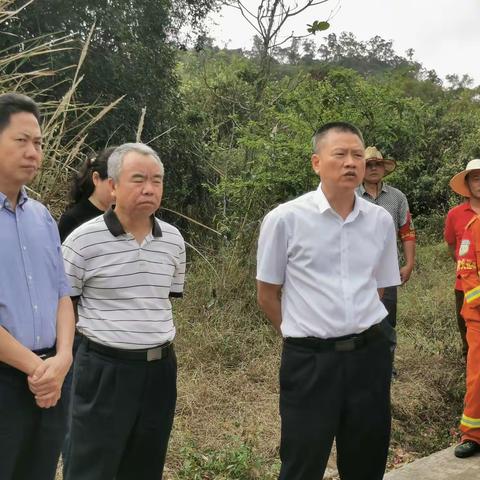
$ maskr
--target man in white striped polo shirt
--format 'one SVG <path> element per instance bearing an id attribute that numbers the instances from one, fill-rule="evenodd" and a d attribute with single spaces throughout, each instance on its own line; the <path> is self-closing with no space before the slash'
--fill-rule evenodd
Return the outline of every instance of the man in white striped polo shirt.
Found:
<path id="1" fill-rule="evenodd" d="M 175 334 L 170 297 L 182 296 L 185 270 L 185 246 L 182 236 L 176 228 L 153 217 L 162 199 L 164 167 L 159 157 L 149 146 L 138 144 L 123 144 L 113 152 L 108 161 L 108 171 L 116 204 L 115 209 L 82 225 L 69 235 L 63 246 L 66 272 L 77 300 L 78 318 L 77 328 L 83 337 L 75 362 L 72 396 L 71 452 L 65 480 L 94 480 L 161 479 L 169 437 L 173 421 L 176 398 L 176 359 L 172 344 Z"/>

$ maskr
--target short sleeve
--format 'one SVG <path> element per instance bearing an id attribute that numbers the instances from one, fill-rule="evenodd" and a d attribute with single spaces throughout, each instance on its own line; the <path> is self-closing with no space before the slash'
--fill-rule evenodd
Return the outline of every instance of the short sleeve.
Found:
<path id="1" fill-rule="evenodd" d="M 65 272 L 71 287 L 71 296 L 80 296 L 83 290 L 85 270 L 85 259 L 78 251 L 79 249 L 78 244 L 75 240 L 77 235 L 74 233 L 67 237 L 62 246 Z"/>
<path id="2" fill-rule="evenodd" d="M 257 280 L 267 283 L 278 285 L 284 285 L 288 256 L 288 236 L 285 224 L 285 219 L 278 208 L 266 215 L 261 225 L 258 243 L 257 256 Z"/>
<path id="3" fill-rule="evenodd" d="M 169 296 L 174 297 L 182 297 L 183 293 L 185 277 L 186 265 L 186 252 L 185 243 L 182 237 L 179 247 L 178 262 L 176 263 L 175 270 L 171 285 L 170 292 Z"/>
<path id="4" fill-rule="evenodd" d="M 393 220 L 389 214 L 388 216 L 383 217 L 381 227 L 384 233 L 384 239 L 383 248 L 380 255 L 377 267 L 375 271 L 375 276 L 378 288 L 382 288 L 399 285 L 401 284 L 398 261 L 396 238 L 396 234 Z"/>
<path id="5" fill-rule="evenodd" d="M 401 197 L 399 216 L 399 221 L 398 230 L 400 238 L 402 242 L 409 241 L 416 241 L 416 236 L 415 231 L 409 208 L 408 202 L 406 197 L 403 193 Z"/>
<path id="6" fill-rule="evenodd" d="M 50 230 L 51 237 L 53 241 L 53 244 L 56 250 L 56 271 L 58 282 L 58 298 L 61 298 L 65 296 L 69 296 L 71 293 L 71 289 L 64 269 L 64 265 L 61 247 L 59 234 L 56 223 L 53 218 L 50 214 L 46 208 L 45 211 L 45 218 Z"/>

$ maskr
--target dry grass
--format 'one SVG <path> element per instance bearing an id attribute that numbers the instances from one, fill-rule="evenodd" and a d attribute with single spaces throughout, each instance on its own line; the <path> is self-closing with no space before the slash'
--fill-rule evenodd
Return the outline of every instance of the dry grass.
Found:
<path id="1" fill-rule="evenodd" d="M 191 454 L 186 445 L 208 457 L 213 452 L 237 451 L 243 445 L 249 445 L 254 457 L 262 460 L 241 476 L 220 476 L 205 472 L 203 478 L 231 479 L 274 478 L 278 467 L 279 422 L 278 409 L 278 369 L 281 343 L 256 308 L 252 266 L 236 262 L 230 267 L 227 279 L 222 275 L 218 278 L 197 261 L 190 273 L 186 297 L 175 307 L 178 328 L 177 349 L 179 360 L 179 393 L 178 410 L 169 453 L 167 480 L 188 479 L 185 475 L 178 476 Z M 453 264 L 448 258 L 442 245 L 420 248 L 418 267 L 409 284 L 400 291 L 399 314 L 399 343 L 396 362 L 400 377 L 392 385 L 393 429 L 389 468 L 430 453 L 455 441 L 455 434 L 463 396 L 463 375 L 464 369 L 454 315 L 453 280 Z M 335 478 L 334 457 L 327 478 Z M 217 262 L 229 262 L 226 257 Z"/>
<path id="2" fill-rule="evenodd" d="M 409 283 L 400 290 L 399 309 L 399 345 L 396 362 L 400 375 L 392 387 L 393 411 L 393 426 L 391 450 L 391 466 L 426 455 L 455 443 L 458 439 L 458 424 L 463 404 L 465 373 L 465 365 L 461 353 L 461 343 L 456 323 L 454 304 L 454 264 L 447 254 L 446 247 L 441 243 L 420 247 L 417 257 L 418 266 Z"/>
<path id="3" fill-rule="evenodd" d="M 246 444 L 263 460 L 268 471 L 278 455 L 279 424 L 278 413 L 278 389 L 277 374 L 279 361 L 280 341 L 261 317 L 256 309 L 252 279 L 245 276 L 245 272 L 240 269 L 233 273 L 227 287 L 222 286 L 222 281 L 205 265 L 199 265 L 191 272 L 186 299 L 177 304 L 176 315 L 178 329 L 176 346 L 179 363 L 179 394 L 176 420 L 170 447 L 168 479 L 179 478 L 174 476 L 185 460 L 182 448 L 187 445 L 205 452 L 235 450 Z M 251 478 L 267 478 L 257 465 L 252 465 Z"/>
<path id="4" fill-rule="evenodd" d="M 177 328 L 176 348 L 179 362 L 178 405 L 167 461 L 165 480 L 272 480 L 277 477 L 279 468 L 278 453 L 280 425 L 278 411 L 278 372 L 281 342 L 256 308 L 252 264 L 245 263 L 245 258 L 233 260 L 226 255 L 219 255 L 211 262 L 216 272 L 198 259 L 190 270 L 185 298 L 174 305 Z M 462 406 L 464 382 L 464 369 L 454 315 L 453 280 L 453 266 L 441 244 L 418 249 L 419 266 L 408 285 L 400 290 L 399 313 L 399 343 L 396 360 L 399 376 L 392 386 L 393 429 L 388 469 L 392 468 L 445 447 L 456 441 L 456 430 Z M 338 480 L 333 453 L 324 479 Z"/>

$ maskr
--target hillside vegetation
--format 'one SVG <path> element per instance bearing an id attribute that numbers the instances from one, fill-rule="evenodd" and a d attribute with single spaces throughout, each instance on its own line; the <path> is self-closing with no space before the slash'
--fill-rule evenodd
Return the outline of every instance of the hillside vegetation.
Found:
<path id="1" fill-rule="evenodd" d="M 272 52 L 265 71 L 265 52 L 217 49 L 206 35 L 197 36 L 194 50 L 179 38 L 180 25 L 195 34 L 201 31 L 201 22 L 217 2 L 213 0 L 192 1 L 138 0 L 132 14 L 132 1 L 82 0 L 72 5 L 52 0 L 25 2 L 0 0 L 0 92 L 19 90 L 40 101 L 44 116 L 45 166 L 30 190 L 58 216 L 65 206 L 69 178 L 88 153 L 107 145 L 142 139 L 161 153 L 166 172 L 162 215 L 181 229 L 188 242 L 189 267 L 186 297 L 174 305 L 178 328 L 179 386 L 178 411 L 168 459 L 168 480 L 238 480 L 275 478 L 279 467 L 278 367 L 281 342 L 256 307 L 254 280 L 254 254 L 259 222 L 273 206 L 314 188 L 318 182 L 310 167 L 310 139 L 315 129 L 326 121 L 347 120 L 360 126 L 368 145 L 376 145 L 384 155 L 398 160 L 398 169 L 387 179 L 408 197 L 421 242 L 416 269 L 409 283 L 401 289 L 399 311 L 398 379 L 393 385 L 393 433 L 389 466 L 432 452 L 455 441 L 464 388 L 464 366 L 454 317 L 453 266 L 440 240 L 444 212 L 460 200 L 448 189 L 448 179 L 480 153 L 480 91 L 467 76 L 452 75 L 444 82 L 414 59 L 411 50 L 404 57 L 394 51 L 392 43 L 378 37 L 359 43 L 352 34 L 328 35 L 319 44 L 294 42 Z"/>

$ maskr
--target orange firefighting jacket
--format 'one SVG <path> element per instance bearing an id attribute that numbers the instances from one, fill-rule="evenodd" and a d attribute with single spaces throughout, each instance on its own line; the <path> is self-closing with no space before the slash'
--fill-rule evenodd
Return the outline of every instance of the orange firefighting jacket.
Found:
<path id="1" fill-rule="evenodd" d="M 457 275 L 461 280 L 462 286 L 465 296 L 464 302 L 461 313 L 463 318 L 480 321 L 480 278 L 479 274 L 480 262 L 480 216 L 474 216 L 466 226 L 458 252 L 457 269 Z"/>

